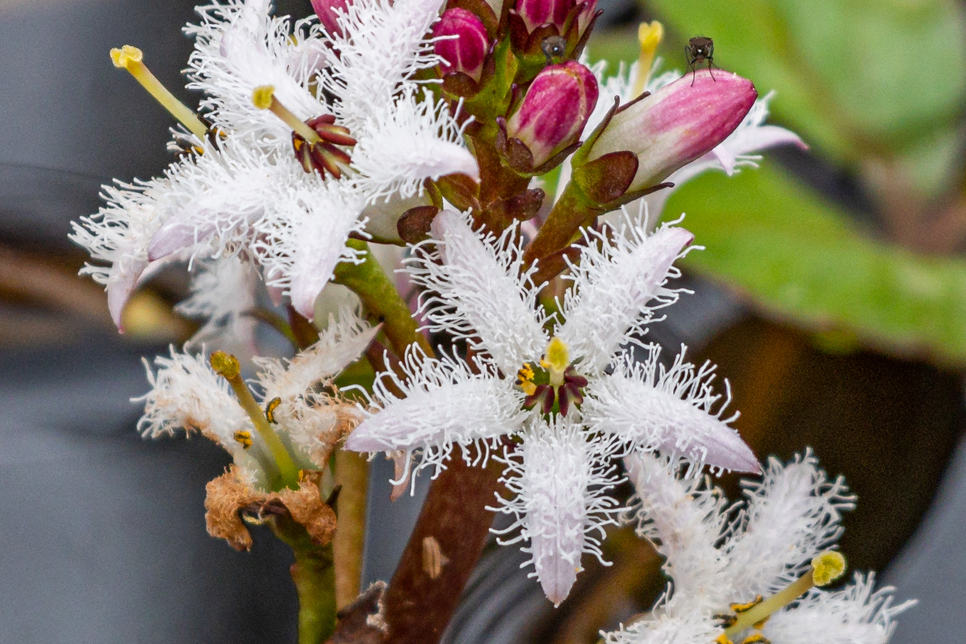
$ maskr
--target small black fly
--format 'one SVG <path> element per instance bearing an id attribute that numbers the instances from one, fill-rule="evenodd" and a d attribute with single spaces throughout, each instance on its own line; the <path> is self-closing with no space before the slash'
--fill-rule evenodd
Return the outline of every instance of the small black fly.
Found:
<path id="1" fill-rule="evenodd" d="M 711 70 L 714 66 L 713 61 L 714 44 L 712 39 L 704 36 L 699 36 L 691 38 L 685 48 L 686 57 L 688 62 L 688 68 L 692 73 L 692 87 L 694 83 L 694 75 L 696 72 L 696 66 L 707 61 L 709 73 L 714 81 L 715 79 Z"/>

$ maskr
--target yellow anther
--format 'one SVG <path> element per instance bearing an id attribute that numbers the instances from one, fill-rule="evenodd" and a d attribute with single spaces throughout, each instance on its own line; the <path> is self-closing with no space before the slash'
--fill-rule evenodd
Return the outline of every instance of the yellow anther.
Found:
<path id="1" fill-rule="evenodd" d="M 221 351 L 217 351 L 212 353 L 209 360 L 212 368 L 215 372 L 229 380 L 237 378 L 240 372 L 240 366 L 236 357 Z"/>
<path id="2" fill-rule="evenodd" d="M 569 346 L 559 338 L 554 336 L 551 340 L 547 348 L 542 364 L 545 362 L 550 375 L 550 384 L 555 387 L 562 385 L 564 381 L 564 373 L 570 365 Z"/>
<path id="3" fill-rule="evenodd" d="M 305 140 L 312 144 L 318 143 L 321 139 L 316 131 L 310 127 L 282 104 L 274 94 L 275 90 L 274 86 L 264 85 L 255 88 L 252 94 L 252 103 L 258 109 L 269 110 L 290 127 Z"/>
<path id="4" fill-rule="evenodd" d="M 517 385 L 520 386 L 524 393 L 529 396 L 536 392 L 536 386 L 533 381 L 535 374 L 529 363 L 523 365 L 518 371 L 517 376 Z"/>
<path id="5" fill-rule="evenodd" d="M 813 558 L 811 564 L 813 569 L 812 576 L 814 585 L 820 587 L 825 586 L 834 581 L 843 575 L 846 569 L 846 561 L 844 557 L 840 552 L 834 551 L 826 551 Z"/>
<path id="6" fill-rule="evenodd" d="M 757 595 L 753 601 L 746 603 L 734 603 L 730 604 L 730 609 L 736 613 L 743 613 L 748 611 L 755 606 L 759 604 L 763 601 L 763 597 L 761 595 Z"/>
<path id="7" fill-rule="evenodd" d="M 744 639 L 741 644 L 771 644 L 771 642 L 760 633 L 753 633 L 753 634 Z"/>
<path id="8" fill-rule="evenodd" d="M 242 445 L 244 449 L 248 449 L 253 444 L 252 437 L 251 433 L 247 431 L 236 431 L 233 436 L 235 441 L 236 441 Z"/>
<path id="9" fill-rule="evenodd" d="M 657 49 L 663 39 L 664 29 L 660 22 L 655 20 L 650 23 L 643 23 L 639 24 L 638 36 L 640 47 L 637 75 L 634 80 L 632 96 L 637 97 L 644 91 L 653 65 Z"/>
<path id="10" fill-rule="evenodd" d="M 273 424 L 277 424 L 277 421 L 275 417 L 275 412 L 278 407 L 281 403 L 281 398 L 277 397 L 268 402 L 265 409 L 265 414 L 268 421 Z"/>
<path id="11" fill-rule="evenodd" d="M 115 48 L 109 52 L 113 63 L 116 67 L 126 69 L 155 99 L 200 140 L 204 140 L 207 134 L 207 128 L 192 110 L 179 101 L 150 71 L 143 62 L 143 52 L 139 49 L 130 45 L 125 45 L 119 49 Z"/>
<path id="12" fill-rule="evenodd" d="M 728 637 L 725 633 L 722 633 L 714 640 L 715 644 L 734 644 Z"/>

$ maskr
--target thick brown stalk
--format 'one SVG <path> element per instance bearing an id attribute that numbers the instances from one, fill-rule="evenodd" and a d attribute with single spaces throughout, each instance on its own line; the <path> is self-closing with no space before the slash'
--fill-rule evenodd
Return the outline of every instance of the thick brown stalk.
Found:
<path id="1" fill-rule="evenodd" d="M 464 588 L 485 544 L 494 513 L 484 508 L 493 504 L 500 474 L 499 464 L 492 460 L 487 468 L 468 466 L 459 455 L 447 462 L 447 469 L 432 483 L 422 511 L 386 594 L 386 620 L 390 629 L 385 641 L 394 644 L 434 644 L 439 641 L 457 606 Z M 427 557 L 427 552 L 437 552 L 438 557 L 434 561 Z"/>

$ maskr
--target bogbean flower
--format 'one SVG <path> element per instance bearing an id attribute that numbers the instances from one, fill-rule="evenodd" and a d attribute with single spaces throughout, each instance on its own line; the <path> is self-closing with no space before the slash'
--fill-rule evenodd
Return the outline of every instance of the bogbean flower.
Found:
<path id="1" fill-rule="evenodd" d="M 228 0 L 199 7 L 200 22 L 185 29 L 196 41 L 187 72 L 189 88 L 202 91 L 203 122 L 162 87 L 145 68 L 140 50 L 127 46 L 112 53 L 116 65 L 128 69 L 184 123 L 175 141 L 188 151 L 157 180 L 104 187 L 108 205 L 75 225 L 73 239 L 90 250 L 95 263 L 83 269 L 107 287 L 112 316 L 119 327 L 124 304 L 149 265 L 185 258 L 200 259 L 239 255 L 260 268 L 267 285 L 288 294 L 297 311 L 311 319 L 314 300 L 340 261 L 356 261 L 357 255 L 344 246 L 350 236 L 367 236 L 368 217 L 377 215 L 389 221 L 372 222 L 382 235 L 392 231 L 407 202 L 423 192 L 424 181 L 456 173 L 478 178 L 477 162 L 461 142 L 461 127 L 454 116 L 411 78 L 418 72 L 440 64 L 429 35 L 441 4 L 440 0 L 362 0 L 331 11 L 339 30 L 327 29 L 312 20 L 292 21 L 270 15 L 270 0 Z"/>
<path id="2" fill-rule="evenodd" d="M 144 401 L 145 411 L 137 426 L 143 436 L 152 438 L 196 431 L 219 444 L 232 455 L 234 463 L 226 473 L 209 484 L 206 504 L 209 533 L 225 539 L 238 550 L 250 548 L 252 540 L 237 513 L 252 507 L 270 508 L 272 503 L 281 502 L 318 542 L 331 539 L 335 516 L 321 498 L 318 483 L 333 448 L 360 418 L 354 406 L 319 392 L 317 386 L 330 384 L 331 379 L 359 357 L 377 332 L 350 309 L 343 309 L 337 318 L 331 315 L 327 329 L 318 342 L 287 362 L 269 358 L 255 358 L 259 372 L 254 383 L 261 392 L 259 403 L 241 376 L 237 358 L 219 351 L 207 357 L 171 351 L 171 356 L 155 358 L 155 371 L 146 363 L 152 391 L 135 401 Z"/>
<path id="3" fill-rule="evenodd" d="M 622 347 L 643 331 L 656 309 L 674 303 L 678 294 L 664 285 L 668 277 L 678 274 L 672 265 L 692 239 L 689 231 L 668 225 L 647 236 L 644 223 L 628 221 L 621 229 L 587 234 L 580 264 L 572 267 L 572 286 L 562 302 L 562 324 L 537 306 L 538 285 L 531 281 L 536 268 L 523 269 L 523 251 L 514 226 L 499 237 L 474 231 L 467 217 L 445 210 L 432 222 L 433 239 L 418 246 L 408 268 L 411 278 L 429 294 L 420 304 L 429 328 L 465 341 L 475 357 L 469 361 L 454 357 L 431 359 L 414 349 L 404 358 L 403 374 L 383 373 L 373 387 L 376 408 L 347 439 L 346 448 L 362 452 L 423 452 L 420 467 L 441 466 L 457 446 L 464 452 L 474 444 L 484 456 L 507 436 L 521 443 L 497 457 L 508 463 L 506 482 L 514 497 L 500 500 L 500 511 L 512 514 L 546 595 L 558 605 L 572 588 L 584 551 L 600 556 L 598 532 L 614 518 L 615 502 L 605 494 L 619 480 L 610 458 L 628 449 L 647 452 L 658 449 L 722 469 L 758 472 L 755 456 L 721 417 L 725 404 L 711 389 L 712 368 L 697 368 L 679 358 L 670 370 L 659 366 L 655 348 L 648 363 L 636 366 Z"/>
<path id="4" fill-rule="evenodd" d="M 874 591 L 874 576 L 856 573 L 851 584 L 830 591 L 823 588 L 845 572 L 845 557 L 832 549 L 841 533 L 841 512 L 854 508 L 854 499 L 841 478 L 829 480 L 809 451 L 785 465 L 771 458 L 761 481 L 744 482 L 745 504 L 735 507 L 694 468 L 677 460 L 638 454 L 626 458 L 629 474 L 638 494 L 638 534 L 652 541 L 665 560 L 664 569 L 672 584 L 652 612 L 604 638 L 608 644 L 733 643 L 811 644 L 816 641 L 844 644 L 886 644 L 894 628 L 894 618 L 915 602 L 894 605 L 891 587 Z"/>

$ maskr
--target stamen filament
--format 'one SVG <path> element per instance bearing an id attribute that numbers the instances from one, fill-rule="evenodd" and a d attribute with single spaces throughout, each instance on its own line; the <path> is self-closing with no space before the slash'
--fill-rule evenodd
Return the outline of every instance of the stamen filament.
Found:
<path id="1" fill-rule="evenodd" d="M 738 613 L 736 621 L 723 632 L 729 640 L 742 631 L 755 625 L 765 620 L 771 615 L 804 594 L 814 586 L 824 586 L 841 576 L 845 570 L 845 559 L 839 552 L 829 551 L 816 556 L 812 561 L 812 565 L 801 578 L 791 583 L 787 587 L 744 612 Z"/>
<path id="2" fill-rule="evenodd" d="M 178 100 L 153 74 L 143 62 L 143 52 L 139 49 L 128 44 L 119 49 L 115 48 L 109 53 L 116 68 L 124 68 L 166 109 L 180 122 L 200 140 L 204 141 L 207 134 L 208 129 L 191 109 Z"/>
<path id="3" fill-rule="evenodd" d="M 639 24 L 638 38 L 640 46 L 637 74 L 634 80 L 632 97 L 638 97 L 644 92 L 654 61 L 656 50 L 663 38 L 663 25 L 656 20 L 649 23 L 643 23 Z"/>
<path id="4" fill-rule="evenodd" d="M 229 382 L 241 405 L 251 419 L 260 436 L 272 455 L 280 471 L 282 485 L 294 489 L 299 488 L 299 472 L 292 458 L 276 433 L 272 429 L 264 412 L 255 400 L 249 388 L 240 375 L 240 367 L 236 357 L 217 350 L 210 356 L 210 363 L 214 371 L 222 376 Z"/>
<path id="5" fill-rule="evenodd" d="M 269 110 L 278 117 L 311 145 L 319 143 L 321 139 L 317 132 L 288 109 L 274 96 L 274 86 L 267 85 L 257 87 L 252 93 L 252 102 L 258 109 Z"/>

